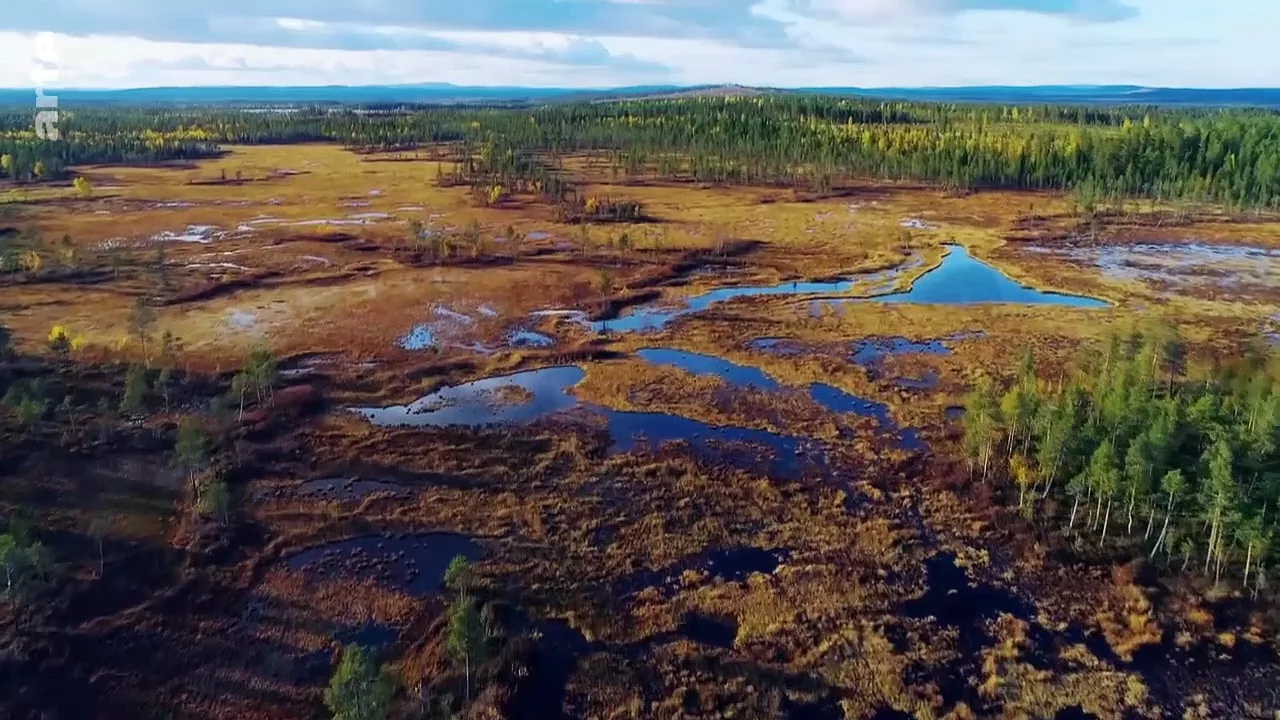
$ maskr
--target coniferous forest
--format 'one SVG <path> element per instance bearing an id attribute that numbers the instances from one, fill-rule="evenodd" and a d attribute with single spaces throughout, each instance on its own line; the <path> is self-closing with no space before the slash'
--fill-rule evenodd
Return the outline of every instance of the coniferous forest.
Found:
<path id="1" fill-rule="evenodd" d="M 545 184 L 566 154 L 586 152 L 606 157 L 617 175 L 734 184 L 769 184 L 825 190 L 846 179 L 858 177 L 928 181 L 959 189 L 989 188 L 1078 190 L 1090 196 L 1217 202 L 1240 208 L 1275 207 L 1280 201 L 1280 116 L 1273 111 L 1237 110 L 925 104 L 803 95 L 664 99 L 519 107 L 335 107 L 265 108 L 250 113 L 227 108 L 123 108 L 64 110 L 59 126 L 66 142 L 48 143 L 34 137 L 29 109 L 0 112 L 0 154 L 7 158 L 0 173 L 19 182 L 61 178 L 67 165 L 81 163 L 149 163 L 214 155 L 221 145 L 331 141 L 357 149 L 416 149 L 440 142 L 459 143 L 459 160 L 485 153 L 496 164 L 487 169 L 509 184 L 527 181 Z"/>
<path id="2" fill-rule="evenodd" d="M 964 448 L 972 478 L 987 481 L 1005 479 L 1016 488 L 1018 505 L 1027 513 L 1091 543 L 1119 545 L 1180 570 L 1206 573 L 1216 584 L 1230 579 L 1255 594 L 1268 585 L 1264 569 L 1275 554 L 1280 502 L 1280 362 L 1261 345 L 1248 348 L 1240 358 L 1189 371 L 1186 344 L 1171 329 L 1157 328 L 1110 336 L 1099 350 L 1055 385 L 1037 381 L 1035 358 L 1025 353 L 1017 379 L 1007 387 L 997 387 L 988 378 L 979 382 L 966 399 Z"/>

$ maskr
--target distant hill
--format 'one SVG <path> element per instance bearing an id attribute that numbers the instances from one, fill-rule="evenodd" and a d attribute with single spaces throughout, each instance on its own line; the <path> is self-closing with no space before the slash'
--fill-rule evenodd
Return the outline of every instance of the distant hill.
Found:
<path id="1" fill-rule="evenodd" d="M 920 101 L 986 103 L 1117 104 L 1204 106 L 1280 108 L 1280 88 L 1209 89 L 1177 88 L 1154 88 L 1135 86 L 973 86 L 948 88 L 804 88 L 800 92 L 824 94 L 851 94 Z"/>
<path id="2" fill-rule="evenodd" d="M 1055 104 L 1126 104 L 1191 106 L 1256 107 L 1280 109 L 1280 89 L 1189 89 L 1128 86 L 984 86 L 928 88 L 891 88 L 821 87 L 790 89 L 752 87 L 739 85 L 677 86 L 641 86 L 601 89 L 460 86 L 438 83 L 412 85 L 248 87 L 168 87 L 115 90 L 46 89 L 46 93 L 57 96 L 62 107 L 105 105 L 299 105 L 322 104 L 527 104 L 649 98 L 676 98 L 700 96 L 748 96 L 801 93 L 960 103 Z M 0 90 L 0 106 L 34 106 L 34 90 Z"/>

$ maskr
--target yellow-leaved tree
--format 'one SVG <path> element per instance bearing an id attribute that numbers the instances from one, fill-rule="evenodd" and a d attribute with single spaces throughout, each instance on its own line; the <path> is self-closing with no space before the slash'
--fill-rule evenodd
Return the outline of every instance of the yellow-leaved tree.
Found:
<path id="1" fill-rule="evenodd" d="M 50 350 L 59 357 L 64 359 L 69 356 L 72 349 L 72 341 L 69 333 L 65 326 L 59 324 L 54 326 L 51 330 L 48 337 L 48 345 Z"/>

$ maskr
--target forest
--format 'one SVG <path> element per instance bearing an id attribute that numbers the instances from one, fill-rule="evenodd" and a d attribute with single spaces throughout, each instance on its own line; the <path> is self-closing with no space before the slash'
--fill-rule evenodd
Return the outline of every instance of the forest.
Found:
<path id="1" fill-rule="evenodd" d="M 1085 196 L 1222 203 L 1239 208 L 1274 208 L 1280 201 L 1280 115 L 1270 111 L 1188 109 L 920 104 L 839 97 L 780 96 L 660 99 L 511 108 L 469 106 L 264 108 L 250 113 L 226 108 L 67 110 L 61 116 L 65 142 L 50 143 L 35 138 L 28 111 L 0 112 L 0 154 L 6 157 L 2 175 L 22 182 L 62 178 L 66 165 L 80 163 L 150 163 L 215 155 L 220 145 L 329 141 L 364 150 L 412 150 L 443 142 L 457 143 L 460 163 L 484 152 L 505 160 L 514 179 L 545 183 L 567 155 L 584 152 L 606 157 L 616 175 L 730 184 L 771 184 L 827 191 L 847 179 L 864 177 L 932 182 L 960 190 L 988 188 L 1078 190 Z"/>
<path id="2" fill-rule="evenodd" d="M 1275 555 L 1280 503 L 1280 361 L 1258 344 L 1230 363 L 1212 363 L 1190 374 L 1186 343 L 1173 331 L 1163 327 L 1113 335 L 1067 379 L 1048 385 L 1038 381 L 1034 357 L 1024 353 L 1017 380 L 1004 389 L 984 378 L 966 398 L 964 449 L 972 478 L 988 482 L 1002 477 L 1017 486 L 1019 508 L 1032 515 L 1048 500 L 1057 501 L 1065 531 L 1119 545 L 1187 571 L 1193 566 L 1219 583 L 1229 571 L 1254 595 L 1268 583 L 1263 569 Z"/>

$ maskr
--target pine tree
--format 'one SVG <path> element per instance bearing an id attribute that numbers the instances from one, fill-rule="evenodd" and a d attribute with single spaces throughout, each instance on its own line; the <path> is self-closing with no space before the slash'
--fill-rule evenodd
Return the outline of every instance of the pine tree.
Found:
<path id="1" fill-rule="evenodd" d="M 473 665 L 483 660 L 487 638 L 486 630 L 478 608 L 474 600 L 464 594 L 455 601 L 449 613 L 449 622 L 446 640 L 446 648 L 450 656 L 454 661 L 463 665 L 467 700 L 471 699 L 471 677 Z"/>
<path id="2" fill-rule="evenodd" d="M 134 364 L 129 367 L 126 377 L 125 387 L 120 406 L 121 412 L 127 415 L 135 415 L 141 413 L 145 408 L 145 396 L 148 389 L 148 383 L 146 370 L 142 365 Z"/>
<path id="3" fill-rule="evenodd" d="M 352 644 L 344 647 L 338 664 L 324 695 L 325 706 L 333 713 L 333 720 L 385 720 L 388 716 L 391 702 L 395 689 L 395 683 L 389 673 L 378 667 L 371 653 L 360 646 Z"/>

